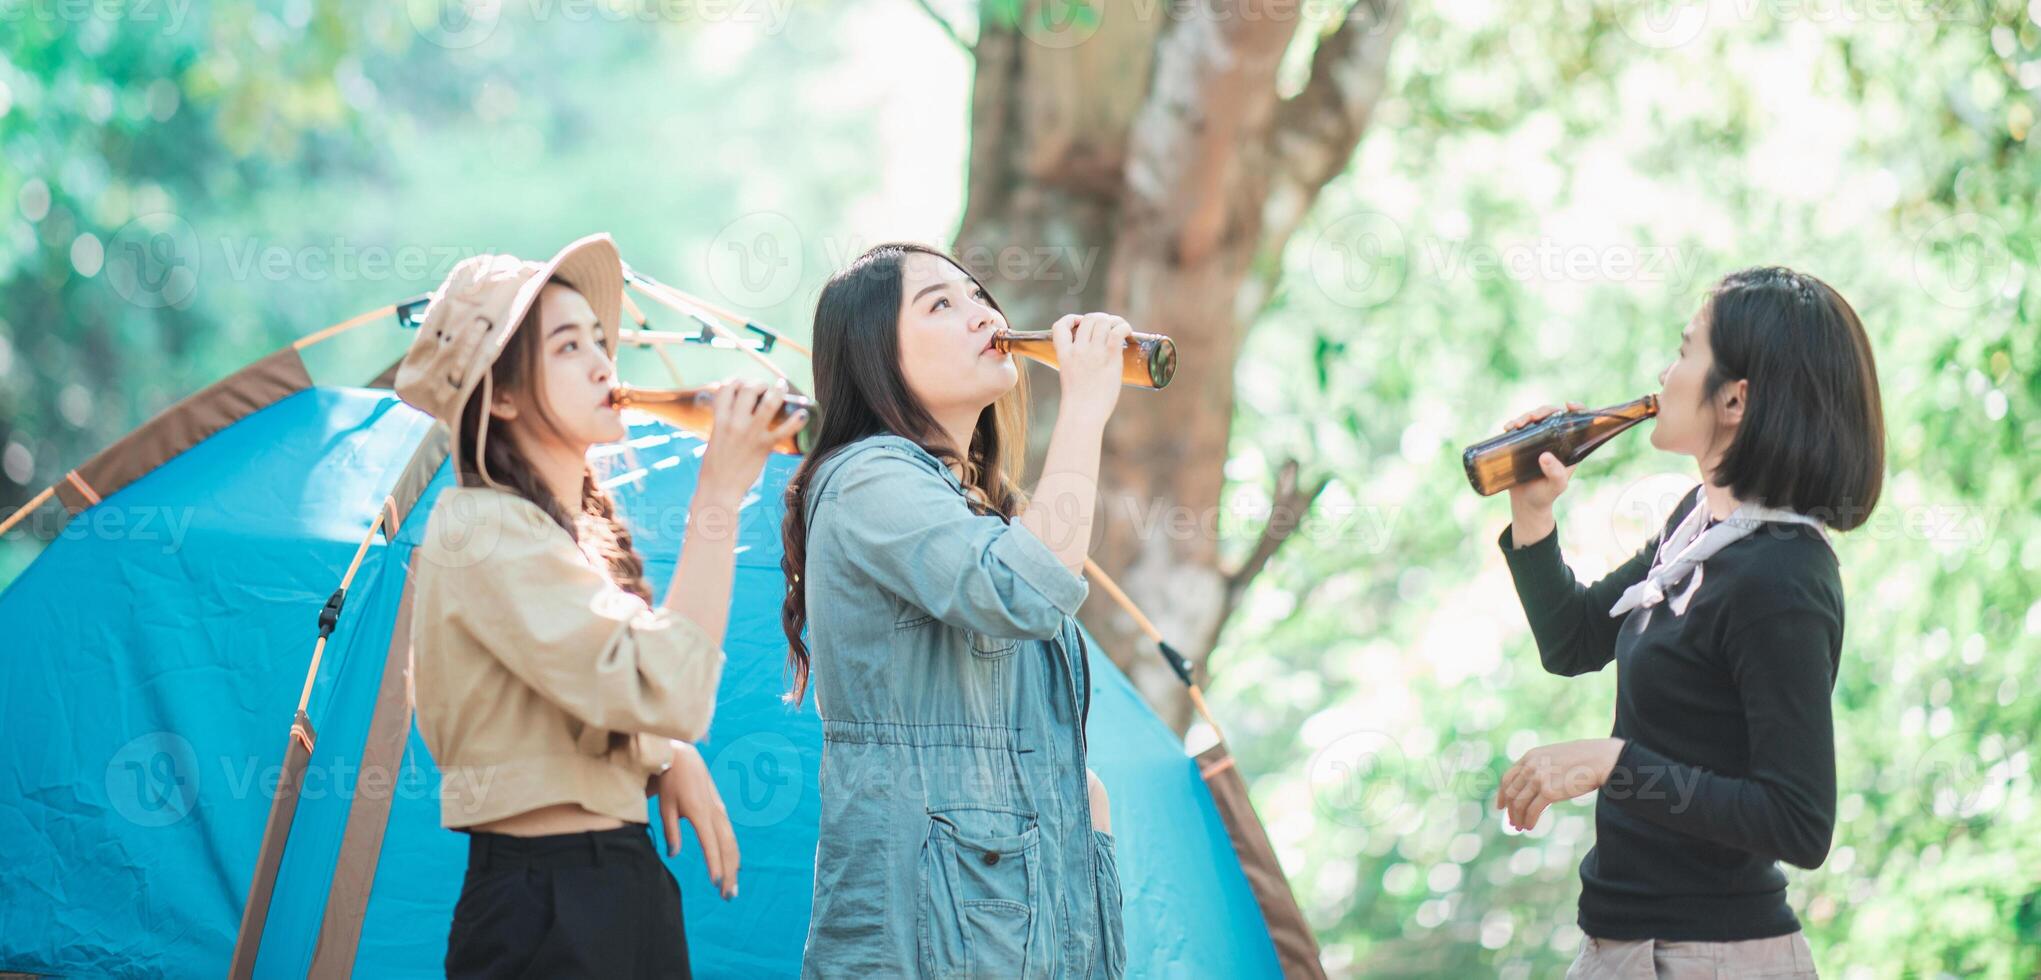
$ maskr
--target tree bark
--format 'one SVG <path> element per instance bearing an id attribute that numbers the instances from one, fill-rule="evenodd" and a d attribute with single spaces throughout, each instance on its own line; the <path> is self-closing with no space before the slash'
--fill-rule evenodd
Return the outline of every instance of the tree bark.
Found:
<path id="1" fill-rule="evenodd" d="M 1362 0 L 1317 43 L 1307 84 L 1287 100 L 1277 92 L 1277 66 L 1305 22 L 1298 0 L 1093 0 L 1094 21 L 1058 33 L 1029 20 L 1041 0 L 1028 0 L 1015 24 L 985 14 L 976 41 L 968 199 L 955 246 L 961 258 L 987 281 L 1016 327 L 1039 329 L 1063 313 L 1107 310 L 1126 316 L 1139 329 L 1170 334 L 1180 347 L 1179 370 L 1168 390 L 1126 392 L 1107 431 L 1101 470 L 1101 517 L 1092 555 L 1201 672 L 1230 612 L 1325 485 L 1286 465 L 1266 531 L 1240 568 L 1223 567 L 1218 532 L 1235 397 L 1233 368 L 1243 337 L 1275 283 L 1281 252 L 1326 183 L 1344 170 L 1381 94 L 1387 57 L 1402 18 L 1398 3 Z M 1183 687 L 1127 616 L 1096 590 L 1081 613 L 1085 623 L 1166 722 L 1182 733 L 1193 718 Z M 1054 417 L 1057 382 L 1052 372 L 1031 366 L 1034 434 L 1046 434 Z"/>

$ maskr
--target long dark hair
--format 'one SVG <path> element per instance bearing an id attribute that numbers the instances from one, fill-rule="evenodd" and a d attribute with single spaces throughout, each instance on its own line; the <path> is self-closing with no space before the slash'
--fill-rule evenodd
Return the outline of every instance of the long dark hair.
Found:
<path id="1" fill-rule="evenodd" d="M 1758 267 L 1730 274 L 1717 285 L 1705 306 L 1713 364 L 1704 386 L 1705 397 L 1713 397 L 1722 386 L 1748 378 L 1749 394 L 1741 422 L 1709 480 L 1730 490 L 1737 498 L 1804 513 L 1844 532 L 1865 523 L 1881 494 L 1884 459 L 1884 426 L 1880 392 L 1870 343 L 1856 312 L 1835 290 L 1813 276 L 1782 267 Z"/>
<path id="2" fill-rule="evenodd" d="M 509 433 L 497 431 L 504 423 L 492 420 L 484 451 L 488 481 L 477 464 L 476 442 L 487 408 L 483 398 L 487 389 L 520 395 L 533 413 L 519 417 L 518 425 L 538 424 L 558 432 L 558 425 L 536 380 L 544 350 L 537 303 L 533 303 L 491 368 L 489 385 L 478 386 L 463 409 L 455 458 L 457 479 L 463 487 L 486 486 L 491 481 L 539 506 L 590 555 L 604 562 L 614 583 L 649 603 L 653 600 L 641 555 L 635 550 L 630 531 L 617 514 L 613 496 L 598 483 L 593 469 L 585 465 L 578 510 L 572 514 L 541 481 L 536 471 Z"/>
<path id="3" fill-rule="evenodd" d="M 1017 485 L 1025 451 L 1026 379 L 979 414 L 969 449 L 952 447 L 936 421 L 908 388 L 900 362 L 899 323 L 903 305 L 903 265 L 910 253 L 936 257 L 969 274 L 956 259 L 939 249 L 918 243 L 890 242 L 869 249 L 825 284 L 817 300 L 813 332 L 814 385 L 820 425 L 812 446 L 786 487 L 782 566 L 787 586 L 781 622 L 789 644 L 788 662 L 793 677 L 787 701 L 800 705 L 808 687 L 810 651 L 802 635 L 807 620 L 805 571 L 807 528 L 805 501 L 811 476 L 834 453 L 850 443 L 879 433 L 909 438 L 960 473 L 974 508 L 1010 519 L 1025 503 Z"/>

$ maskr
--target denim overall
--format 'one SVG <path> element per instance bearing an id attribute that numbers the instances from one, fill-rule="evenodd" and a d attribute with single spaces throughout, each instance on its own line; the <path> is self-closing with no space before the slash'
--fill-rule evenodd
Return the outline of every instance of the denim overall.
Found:
<path id="1" fill-rule="evenodd" d="M 816 468 L 807 497 L 807 602 L 812 686 L 825 733 L 819 781 L 821 808 L 812 913 L 803 962 L 804 977 L 1114 978 L 1123 976 L 1126 958 L 1113 839 L 1091 828 L 1084 735 L 1089 678 L 1084 641 L 1072 617 L 1088 590 L 1030 531 L 973 510 L 957 477 L 939 460 L 908 439 L 884 434 L 850 443 Z"/>

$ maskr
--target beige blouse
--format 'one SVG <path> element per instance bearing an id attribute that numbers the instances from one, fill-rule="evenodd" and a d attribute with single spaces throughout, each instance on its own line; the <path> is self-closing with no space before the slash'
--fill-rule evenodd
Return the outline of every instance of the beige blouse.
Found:
<path id="1" fill-rule="evenodd" d="M 696 741 L 708 730 L 725 655 L 693 622 L 621 589 L 541 507 L 513 493 L 487 488 L 445 488 L 431 513 L 413 575 L 412 652 L 418 727 L 441 773 L 442 824 L 449 828 L 472 827 L 553 804 L 576 803 L 595 813 L 641 824 L 647 820 L 646 779 L 671 760 L 669 738 Z"/>

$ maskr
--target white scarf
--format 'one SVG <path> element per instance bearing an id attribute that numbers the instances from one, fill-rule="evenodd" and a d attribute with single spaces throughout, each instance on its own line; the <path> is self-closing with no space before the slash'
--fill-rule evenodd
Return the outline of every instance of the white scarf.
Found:
<path id="1" fill-rule="evenodd" d="M 1790 510 L 1765 507 L 1746 501 L 1725 519 L 1704 531 L 1708 514 L 1704 488 L 1696 488 L 1696 504 L 1683 521 L 1659 543 L 1652 566 L 1643 580 L 1629 587 L 1610 610 L 1610 617 L 1619 617 L 1639 608 L 1646 610 L 1639 628 L 1647 625 L 1651 608 L 1665 601 L 1675 617 L 1683 614 L 1703 579 L 1702 563 L 1722 548 L 1755 532 L 1765 522 L 1806 524 L 1816 529 L 1827 540 L 1821 521 Z"/>

